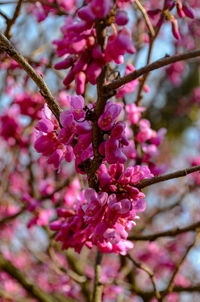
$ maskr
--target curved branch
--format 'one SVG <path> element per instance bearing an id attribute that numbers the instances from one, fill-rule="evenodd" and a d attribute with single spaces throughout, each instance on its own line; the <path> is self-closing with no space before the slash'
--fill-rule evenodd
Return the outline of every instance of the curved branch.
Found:
<path id="1" fill-rule="evenodd" d="M 150 179 L 145 179 L 134 185 L 135 188 L 141 189 L 154 184 L 165 181 L 172 179 L 173 179 L 185 176 L 194 172 L 200 171 L 200 165 L 198 165 L 193 167 L 181 170 L 164 175 L 158 176 L 156 176 Z"/>
<path id="2" fill-rule="evenodd" d="M 142 14 L 143 16 L 148 29 L 151 36 L 152 37 L 154 37 L 155 36 L 155 32 L 150 20 L 147 13 L 145 9 L 142 5 L 139 0 L 135 0 L 135 3 Z"/>
<path id="3" fill-rule="evenodd" d="M 127 258 L 132 261 L 133 264 L 138 268 L 142 270 L 147 273 L 149 277 L 151 280 L 154 291 L 154 295 L 158 300 L 159 302 L 161 297 L 160 294 L 160 293 L 157 289 L 155 280 L 155 276 L 153 272 L 145 265 L 141 263 L 140 263 L 135 260 L 128 254 L 127 253 Z"/>
<path id="4" fill-rule="evenodd" d="M 106 95 L 111 91 L 121 87 L 121 86 L 126 84 L 149 72 L 160 68 L 176 62 L 185 60 L 200 56 L 200 49 L 198 49 L 193 51 L 177 55 L 169 56 L 168 55 L 165 57 L 160 59 L 133 72 L 128 74 L 125 76 L 116 80 L 105 86 L 104 87 L 104 94 Z"/>
<path id="5" fill-rule="evenodd" d="M 173 273 L 170 280 L 168 285 L 166 289 L 166 294 L 172 292 L 174 287 L 174 282 L 176 277 L 182 266 L 182 265 L 190 251 L 196 244 L 199 238 L 200 234 L 198 233 L 197 233 L 193 241 L 188 247 L 185 252 L 183 256 L 180 260 L 176 267 L 176 268 Z"/>
<path id="6" fill-rule="evenodd" d="M 7 216 L 4 218 L 0 220 L 0 227 L 5 226 L 3 225 L 13 220 L 19 216 L 25 211 L 26 207 L 25 205 L 23 208 L 16 213 L 12 215 L 8 216 Z"/>
<path id="7" fill-rule="evenodd" d="M 47 103 L 48 106 L 59 122 L 59 116 L 62 110 L 61 109 L 59 105 L 51 93 L 42 76 L 39 75 L 25 59 L 14 47 L 8 39 L 0 32 L 0 49 L 6 51 L 8 55 L 18 63 L 26 72 L 35 83 L 40 90 L 41 95 L 42 95 Z"/>
<path id="8" fill-rule="evenodd" d="M 130 240 L 141 241 L 150 240 L 148 241 L 153 241 L 161 237 L 165 237 L 176 236 L 183 233 L 191 231 L 196 231 L 197 228 L 200 228 L 200 221 L 199 221 L 195 223 L 187 226 L 183 228 L 181 228 L 177 227 L 170 230 L 165 231 L 156 233 L 154 234 L 144 235 L 138 236 L 140 235 L 133 235 L 127 238 Z"/>

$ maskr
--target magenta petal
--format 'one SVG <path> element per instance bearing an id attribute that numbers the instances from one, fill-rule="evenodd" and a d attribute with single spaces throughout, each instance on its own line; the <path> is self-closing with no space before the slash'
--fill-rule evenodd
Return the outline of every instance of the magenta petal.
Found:
<path id="1" fill-rule="evenodd" d="M 74 120 L 74 118 L 73 114 L 69 111 L 66 110 L 64 111 L 60 114 L 60 121 L 62 126 L 66 128 L 71 127 L 72 124 Z"/>
<path id="2" fill-rule="evenodd" d="M 51 121 L 51 120 L 43 118 L 44 119 L 39 120 L 35 127 L 36 129 L 45 133 L 48 133 L 54 130 L 54 125 Z"/>

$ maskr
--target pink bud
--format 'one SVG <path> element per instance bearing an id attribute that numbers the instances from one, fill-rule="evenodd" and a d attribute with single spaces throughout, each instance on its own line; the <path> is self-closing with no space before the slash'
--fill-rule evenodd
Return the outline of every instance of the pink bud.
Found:
<path id="1" fill-rule="evenodd" d="M 67 29 L 68 31 L 72 31 L 76 33 L 81 33 L 86 30 L 90 28 L 91 28 L 92 25 L 91 24 L 86 22 L 87 21 L 80 21 L 80 22 L 70 25 Z"/>
<path id="2" fill-rule="evenodd" d="M 176 19 L 173 17 L 172 19 L 171 17 L 172 32 L 174 37 L 178 40 L 182 39 L 181 38 L 178 27 L 178 23 Z"/>
<path id="3" fill-rule="evenodd" d="M 75 155 L 74 154 L 72 146 L 68 145 L 66 147 L 65 159 L 67 162 L 71 162 L 74 158 Z"/>
<path id="4" fill-rule="evenodd" d="M 77 61 L 78 62 L 74 65 L 73 69 L 73 73 L 75 73 L 75 74 L 81 71 L 86 69 L 87 67 L 87 63 L 89 59 L 89 54 L 88 52 L 84 52 Z"/>
<path id="5" fill-rule="evenodd" d="M 100 45 L 95 45 L 92 51 L 92 55 L 94 59 L 99 60 L 97 59 L 102 59 L 103 57 L 103 53 L 102 53 Z"/>
<path id="6" fill-rule="evenodd" d="M 93 0 L 91 4 L 91 8 L 93 13 L 94 13 L 97 18 L 104 18 L 109 12 L 113 4 L 113 1 L 111 0 Z"/>
<path id="7" fill-rule="evenodd" d="M 147 12 L 149 16 L 153 18 L 153 17 L 157 15 L 162 11 L 159 9 L 151 9 L 153 10 L 148 10 Z"/>
<path id="8" fill-rule="evenodd" d="M 78 14 L 79 18 L 87 22 L 92 23 L 94 21 L 95 17 L 95 16 L 92 11 L 90 7 L 89 6 L 85 6 L 83 7 L 78 10 Z"/>
<path id="9" fill-rule="evenodd" d="M 167 0 L 165 4 L 168 9 L 171 10 L 174 8 L 175 4 L 173 0 Z"/>
<path id="10" fill-rule="evenodd" d="M 122 26 L 127 24 L 129 20 L 127 12 L 122 10 L 118 10 L 115 17 L 115 21 L 117 25 Z"/>
<path id="11" fill-rule="evenodd" d="M 84 93 L 85 88 L 86 76 L 84 72 L 79 72 L 76 76 L 75 80 L 76 88 L 76 93 L 79 95 Z"/>
<path id="12" fill-rule="evenodd" d="M 194 19 L 194 17 L 195 17 L 193 12 L 192 9 L 185 4 L 183 4 L 182 8 L 186 16 L 192 19 Z"/>
<path id="13" fill-rule="evenodd" d="M 185 14 L 182 8 L 182 4 L 179 0 L 176 5 L 178 15 L 180 15 L 178 16 L 182 18 L 186 15 Z"/>
<path id="14" fill-rule="evenodd" d="M 63 151 L 60 149 L 56 149 L 58 150 L 55 150 L 49 158 L 47 162 L 49 163 L 47 164 L 52 164 L 56 170 L 57 169 L 58 169 L 63 158 Z"/>
<path id="15" fill-rule="evenodd" d="M 86 71 L 87 80 L 93 85 L 97 84 L 96 83 L 96 81 L 101 72 L 102 68 L 102 66 L 101 66 L 97 63 L 96 62 L 92 62 L 89 66 Z"/>
<path id="16" fill-rule="evenodd" d="M 74 62 L 75 58 L 74 60 L 74 56 L 71 55 L 69 56 L 64 60 L 56 64 L 55 65 L 54 67 L 56 70 L 65 69 L 69 68 Z"/>
<path id="17" fill-rule="evenodd" d="M 74 80 L 75 75 L 73 71 L 71 69 L 70 71 L 63 81 L 63 83 L 66 87 L 67 86 Z"/>

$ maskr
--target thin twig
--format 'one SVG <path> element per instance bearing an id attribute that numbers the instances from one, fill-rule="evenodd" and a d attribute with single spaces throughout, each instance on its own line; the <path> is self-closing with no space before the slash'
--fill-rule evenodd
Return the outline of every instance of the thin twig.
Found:
<path id="1" fill-rule="evenodd" d="M 153 37 L 155 36 L 155 32 L 150 20 L 145 9 L 142 5 L 139 0 L 135 0 L 135 3 L 142 14 L 146 23 L 147 26 L 150 34 L 152 38 Z"/>
<path id="2" fill-rule="evenodd" d="M 167 237 L 176 236 L 183 233 L 191 231 L 196 231 L 196 229 L 200 227 L 200 221 L 194 223 L 183 228 L 181 228 L 177 227 L 166 231 L 160 232 L 154 234 L 144 235 L 132 235 L 129 237 L 128 238 L 129 240 L 140 241 L 147 241 L 145 240 L 153 241 L 161 237 Z"/>
<path id="3" fill-rule="evenodd" d="M 5 13 L 1 11 L 0 12 L 0 16 L 2 16 L 6 21 L 7 23 L 9 20 L 9 19 Z"/>
<path id="4" fill-rule="evenodd" d="M 39 75 L 25 59 L 14 47 L 8 39 L 0 32 L 0 48 L 5 51 L 6 51 L 8 55 L 16 61 L 26 72 L 32 79 L 40 90 L 41 95 L 42 95 L 47 103 L 48 106 L 59 122 L 59 116 L 62 110 L 61 109 L 59 105 L 51 93 L 42 76 Z"/>
<path id="5" fill-rule="evenodd" d="M 12 18 L 7 21 L 7 26 L 5 31 L 5 35 L 9 40 L 11 36 L 11 31 L 12 27 L 15 23 L 20 13 L 20 11 L 22 4 L 23 0 L 18 0 L 14 13 Z"/>
<path id="6" fill-rule="evenodd" d="M 155 296 L 158 300 L 159 301 L 160 301 L 161 296 L 159 291 L 157 290 L 154 274 L 148 267 L 143 264 L 138 262 L 132 258 L 128 253 L 127 255 L 128 259 L 130 259 L 134 265 L 138 268 L 142 270 L 148 274 L 150 279 L 151 279 L 152 284 Z"/>
<path id="7" fill-rule="evenodd" d="M 154 184 L 176 178 L 183 177 L 194 172 L 200 171 L 200 165 L 198 165 L 196 166 L 182 170 L 177 171 L 172 173 L 166 174 L 167 175 L 156 176 L 150 179 L 145 179 L 138 183 L 133 186 L 140 189 L 141 189 Z"/>
<path id="8" fill-rule="evenodd" d="M 19 216 L 25 211 L 27 207 L 25 205 L 23 208 L 16 213 L 12 215 L 9 216 L 5 216 L 7 217 L 1 219 L 0 222 L 0 227 L 4 226 L 5 224 L 13 220 Z"/>
<path id="9" fill-rule="evenodd" d="M 166 293 L 171 292 L 173 291 L 174 283 L 174 281 L 177 275 L 180 270 L 182 265 L 190 251 L 196 244 L 200 236 L 200 233 L 197 233 L 193 241 L 188 247 L 185 252 L 183 256 L 180 260 L 176 267 L 176 268 L 173 273 L 170 280 L 166 290 Z"/>
<path id="10" fill-rule="evenodd" d="M 169 56 L 167 56 L 158 60 L 139 69 L 134 71 L 134 72 L 128 74 L 123 77 L 116 80 L 105 86 L 104 87 L 104 91 L 105 95 L 106 95 L 112 91 L 136 79 L 142 75 L 154 70 L 155 70 L 173 63 L 180 61 L 189 59 L 200 56 L 200 49 L 198 49 L 193 51 L 177 55 Z"/>

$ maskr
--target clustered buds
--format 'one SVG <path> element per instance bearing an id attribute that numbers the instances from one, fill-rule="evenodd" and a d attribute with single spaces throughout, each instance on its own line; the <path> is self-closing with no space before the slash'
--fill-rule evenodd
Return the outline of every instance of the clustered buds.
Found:
<path id="1" fill-rule="evenodd" d="M 180 40 L 181 36 L 179 30 L 178 22 L 174 15 L 171 14 L 171 12 L 176 6 L 177 15 L 181 18 L 188 17 L 192 19 L 194 18 L 194 14 L 192 9 L 190 8 L 188 4 L 187 5 L 184 0 L 183 4 L 181 0 L 167 0 L 165 4 L 165 8 L 166 8 L 164 11 L 158 8 L 149 10 L 148 13 L 151 18 L 154 18 L 159 15 L 159 17 L 158 21 L 156 25 L 157 29 L 158 27 L 159 29 L 166 19 L 167 20 L 171 22 L 171 27 L 173 36 L 178 40 Z"/>
<path id="2" fill-rule="evenodd" d="M 126 11 L 121 9 L 116 11 L 115 19 L 116 25 L 123 27 L 117 31 L 117 27 L 113 24 L 112 30 L 115 31 L 109 36 L 104 51 L 98 43 L 96 38 L 95 19 L 102 19 L 109 15 L 113 6 L 113 0 L 93 0 L 88 2 L 88 4 L 82 7 L 77 11 L 77 15 L 75 18 L 69 17 L 66 18 L 66 23 L 62 28 L 63 37 L 62 40 L 55 40 L 54 43 L 57 48 L 57 52 L 58 56 L 65 56 L 64 60 L 55 65 L 55 69 L 65 69 L 70 68 L 70 70 L 65 78 L 63 82 L 65 86 L 69 87 L 73 80 L 75 80 L 76 94 L 83 94 L 85 88 L 85 84 L 88 82 L 95 86 L 97 79 L 106 63 L 113 61 L 117 64 L 123 63 L 123 56 L 127 53 L 133 54 L 135 50 L 131 40 L 131 35 L 128 29 L 124 27 L 129 21 Z M 119 3 L 128 2 L 130 1 L 118 1 Z"/>
<path id="3" fill-rule="evenodd" d="M 100 252 L 108 253 L 113 252 L 117 254 L 125 255 L 128 249 L 133 248 L 133 243 L 127 240 L 128 232 L 135 224 L 134 220 L 137 219 L 136 212 L 141 212 L 145 210 L 145 195 L 132 185 L 143 179 L 148 178 L 153 176 L 147 167 L 141 167 L 137 166 L 133 168 L 129 168 L 124 171 L 124 166 L 121 164 L 111 165 L 106 177 L 105 175 L 106 166 L 102 166 L 99 173 L 100 183 L 103 183 L 103 191 L 97 192 L 91 188 L 86 189 L 81 198 L 74 207 L 74 210 L 68 210 L 58 209 L 57 213 L 60 219 L 51 223 L 51 229 L 59 232 L 58 233 L 55 239 L 62 242 L 62 248 L 65 249 L 72 247 L 79 253 L 85 244 L 88 248 L 93 248 L 93 245 L 97 245 Z M 122 192 L 117 192 L 109 194 L 109 189 L 120 187 Z M 111 177 L 113 183 L 111 185 Z M 107 180 L 110 176 L 110 181 Z"/>

